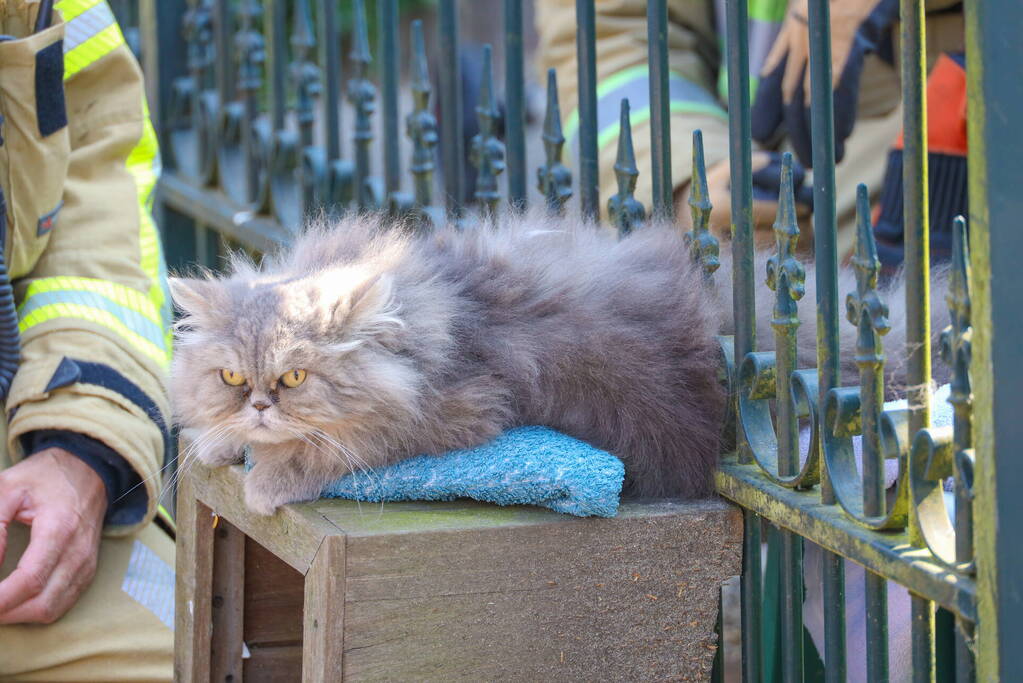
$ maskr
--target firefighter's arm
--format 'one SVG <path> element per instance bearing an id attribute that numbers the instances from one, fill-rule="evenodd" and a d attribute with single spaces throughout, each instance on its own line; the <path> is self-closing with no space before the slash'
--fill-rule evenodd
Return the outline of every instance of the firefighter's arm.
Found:
<path id="1" fill-rule="evenodd" d="M 640 174 L 635 195 L 649 207 L 652 196 L 648 74 L 647 7 L 645 0 L 596 0 L 596 10 L 599 168 L 602 211 L 606 210 L 607 199 L 617 191 L 613 168 L 615 160 L 621 98 L 629 98 L 632 115 L 633 140 Z M 691 173 L 691 131 L 702 129 L 708 165 L 727 156 L 727 116 L 716 95 L 720 61 L 713 0 L 672 0 L 668 3 L 669 91 L 671 118 L 671 139 L 672 181 L 676 188 L 687 184 Z M 578 113 L 575 3 L 571 0 L 553 0 L 536 4 L 536 22 L 540 43 L 538 54 L 539 67 L 556 69 L 566 144 L 566 162 L 578 156 Z"/>
<path id="2" fill-rule="evenodd" d="M 65 92 L 70 145 L 70 160 L 61 208 L 54 221 L 48 245 L 31 272 L 17 283 L 23 361 L 14 379 L 7 405 L 9 420 L 8 447 L 14 456 L 22 455 L 25 442 L 53 432 L 81 435 L 127 463 L 143 483 L 119 502 L 119 510 L 110 521 L 116 531 L 127 532 L 152 518 L 160 492 L 160 469 L 169 445 L 169 410 L 164 378 L 169 357 L 168 302 L 158 234 L 149 210 L 159 166 L 155 133 L 148 119 L 140 70 L 105 3 L 91 0 L 65 0 L 57 4 L 69 26 L 86 11 L 93 14 L 75 35 L 76 45 L 65 45 Z"/>

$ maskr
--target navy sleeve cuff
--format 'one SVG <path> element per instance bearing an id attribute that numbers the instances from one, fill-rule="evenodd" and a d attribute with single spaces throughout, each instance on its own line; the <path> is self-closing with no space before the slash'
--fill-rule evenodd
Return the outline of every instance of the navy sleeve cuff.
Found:
<path id="1" fill-rule="evenodd" d="M 105 520 L 107 524 L 124 525 L 135 524 L 143 518 L 148 506 L 148 495 L 138 474 L 123 457 L 101 442 L 76 432 L 57 430 L 37 430 L 22 435 L 21 440 L 24 452 L 30 455 L 52 447 L 60 448 L 76 456 L 95 471 L 103 482 L 107 493 L 108 506 Z"/>

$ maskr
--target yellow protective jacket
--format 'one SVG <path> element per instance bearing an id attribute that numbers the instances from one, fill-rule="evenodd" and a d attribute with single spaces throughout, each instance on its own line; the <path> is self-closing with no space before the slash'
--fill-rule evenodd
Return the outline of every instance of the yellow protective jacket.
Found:
<path id="1" fill-rule="evenodd" d="M 146 497 L 132 516 L 109 530 L 125 534 L 150 520 L 156 509 L 161 484 L 159 474 L 170 445 L 170 418 L 165 379 L 170 354 L 169 299 L 159 236 L 150 210 L 160 166 L 156 135 L 149 119 L 140 70 L 105 0 L 59 0 L 49 29 L 32 34 L 38 2 L 0 0 L 0 32 L 19 39 L 0 44 L 0 113 L 4 118 L 0 151 L 0 183 L 6 200 L 7 230 L 4 255 L 13 282 L 20 323 L 21 359 L 5 406 L 9 425 L 6 448 L 14 461 L 21 457 L 21 436 L 33 431 L 58 430 L 84 435 L 110 448 L 133 468 L 143 482 Z"/>
<path id="2" fill-rule="evenodd" d="M 668 0 L 669 84 L 672 180 L 676 189 L 687 187 L 691 173 L 691 132 L 702 129 L 708 170 L 728 157 L 727 93 L 724 86 L 723 0 Z M 651 197 L 647 16 L 647 0 L 595 0 L 598 103 L 599 183 L 602 211 L 606 210 L 606 200 L 617 191 L 614 173 L 620 99 L 629 97 L 636 161 L 640 174 L 634 194 L 649 208 Z M 866 182 L 870 188 L 880 188 L 885 168 L 885 150 L 893 143 L 902 125 L 898 70 L 874 57 L 869 57 L 862 79 L 857 128 L 846 144 L 846 158 L 837 168 L 837 196 L 841 251 L 850 252 L 853 242 L 853 219 L 856 183 Z M 535 4 L 535 23 L 539 37 L 538 68 L 556 68 L 568 158 L 574 161 L 578 150 L 577 78 L 575 0 L 545 0 Z M 789 0 L 749 0 L 750 75 L 754 83 L 785 17 Z M 926 0 L 929 63 L 942 52 L 963 49 L 963 20 L 961 12 L 943 12 L 958 4 L 960 0 Z M 717 215 L 725 218 L 720 228 L 727 235 L 727 196 L 713 196 L 712 228 Z M 679 211 L 680 221 L 687 222 L 686 211 Z M 772 214 L 764 226 L 769 230 Z"/>

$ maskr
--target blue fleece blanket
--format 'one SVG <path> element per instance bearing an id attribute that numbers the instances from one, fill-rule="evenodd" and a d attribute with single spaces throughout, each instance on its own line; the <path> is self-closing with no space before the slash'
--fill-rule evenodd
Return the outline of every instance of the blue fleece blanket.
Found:
<path id="1" fill-rule="evenodd" d="M 369 502 L 470 498 L 501 505 L 530 504 L 577 516 L 613 517 L 617 512 L 624 476 L 624 465 L 615 456 L 559 432 L 543 427 L 522 427 L 507 431 L 489 443 L 471 449 L 454 451 L 438 456 L 418 456 L 372 472 L 358 472 L 342 478 L 326 487 L 321 495 Z"/>

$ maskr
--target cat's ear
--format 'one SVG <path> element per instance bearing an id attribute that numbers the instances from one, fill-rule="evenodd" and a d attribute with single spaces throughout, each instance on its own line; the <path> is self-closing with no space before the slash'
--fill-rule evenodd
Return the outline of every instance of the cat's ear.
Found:
<path id="1" fill-rule="evenodd" d="M 209 279 L 201 278 L 190 278 L 170 277 L 168 281 L 174 305 L 183 313 L 192 317 L 201 317 L 211 310 L 217 297 L 218 284 Z"/>
<path id="2" fill-rule="evenodd" d="M 397 330 L 405 326 L 398 314 L 398 309 L 393 296 L 394 284 L 393 277 L 387 273 L 373 275 L 357 285 L 336 304 L 332 312 L 333 323 L 343 329 L 349 334 L 361 337 L 373 337 L 385 344 Z"/>

